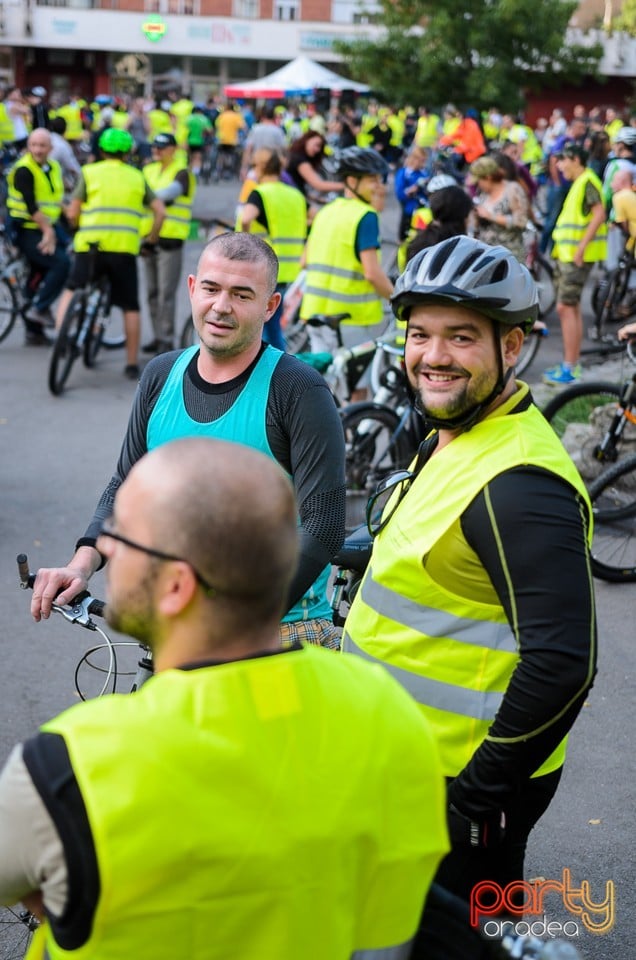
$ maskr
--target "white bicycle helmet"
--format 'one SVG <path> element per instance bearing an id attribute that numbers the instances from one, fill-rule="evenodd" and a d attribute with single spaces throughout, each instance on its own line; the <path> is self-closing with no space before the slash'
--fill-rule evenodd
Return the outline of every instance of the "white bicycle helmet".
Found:
<path id="1" fill-rule="evenodd" d="M 632 149 L 636 146 L 636 127 L 630 127 L 626 126 L 619 129 L 613 140 L 614 143 L 621 143 Z"/>
<path id="2" fill-rule="evenodd" d="M 461 235 L 420 251 L 408 264 L 396 283 L 391 301 L 393 312 L 401 319 L 408 319 L 408 309 L 415 304 L 449 302 L 463 305 L 507 326 L 519 326 L 528 333 L 538 316 L 538 293 L 536 285 L 527 268 L 507 249 L 501 246 L 491 246 L 476 239 Z"/>
<path id="3" fill-rule="evenodd" d="M 429 196 L 436 191 L 452 186 L 457 186 L 457 181 L 450 174 L 437 174 L 430 179 L 426 186 L 426 190 Z"/>

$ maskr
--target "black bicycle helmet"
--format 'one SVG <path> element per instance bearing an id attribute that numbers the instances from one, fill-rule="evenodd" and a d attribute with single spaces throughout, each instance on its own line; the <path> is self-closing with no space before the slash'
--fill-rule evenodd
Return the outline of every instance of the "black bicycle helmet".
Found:
<path id="1" fill-rule="evenodd" d="M 511 252 L 502 246 L 491 246 L 476 239 L 461 235 L 445 240 L 434 246 L 420 251 L 408 264 L 396 283 L 391 301 L 393 312 L 400 319 L 408 319 L 408 309 L 415 304 L 448 302 L 464 305 L 506 326 L 519 326 L 527 333 L 538 317 L 538 293 L 536 285 L 527 268 L 519 262 Z"/>
<path id="2" fill-rule="evenodd" d="M 123 154 L 127 153 L 132 149 L 134 142 L 132 135 L 127 131 L 116 128 L 107 128 L 101 134 L 98 141 L 99 150 L 107 154 Z"/>
<path id="3" fill-rule="evenodd" d="M 348 176 L 355 176 L 360 177 L 368 175 L 379 175 L 385 178 L 389 170 L 388 165 L 374 149 L 352 146 L 341 151 L 337 159 L 337 167 L 336 174 L 338 178 L 343 180 Z"/>

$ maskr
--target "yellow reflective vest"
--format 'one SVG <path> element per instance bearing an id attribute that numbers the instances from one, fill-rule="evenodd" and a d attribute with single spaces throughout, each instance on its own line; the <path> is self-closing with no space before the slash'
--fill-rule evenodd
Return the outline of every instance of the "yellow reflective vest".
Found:
<path id="1" fill-rule="evenodd" d="M 34 180 L 34 189 L 35 199 L 40 212 L 47 216 L 51 223 L 55 223 L 61 215 L 64 186 L 61 168 L 58 162 L 54 160 L 47 161 L 50 168 L 49 175 L 45 173 L 40 165 L 36 163 L 31 154 L 27 153 L 17 161 L 10 171 L 8 177 L 8 190 L 7 209 L 12 219 L 21 221 L 24 228 L 39 230 L 38 224 L 31 218 L 22 194 L 16 190 L 14 183 L 15 173 L 21 167 L 26 168 L 32 173 Z"/>
<path id="2" fill-rule="evenodd" d="M 140 247 L 140 231 L 146 192 L 146 182 L 142 172 L 117 159 L 108 159 L 83 166 L 82 173 L 86 186 L 86 198 L 81 207 L 78 230 L 74 238 L 74 251 L 87 252 L 91 243 L 98 243 L 101 252 L 138 254 Z"/>
<path id="3" fill-rule="evenodd" d="M 5 103 L 0 102 L 0 143 L 2 145 L 14 142 L 15 138 L 15 134 L 13 122 L 7 110 Z"/>
<path id="4" fill-rule="evenodd" d="M 587 184 L 592 183 L 598 190 L 600 201 L 602 203 L 602 183 L 591 168 L 587 168 L 572 182 L 552 234 L 554 244 L 552 252 L 553 258 L 562 262 L 572 262 L 578 246 L 591 219 L 591 213 L 584 215 L 583 210 L 583 201 Z M 585 248 L 583 258 L 586 263 L 602 262 L 607 256 L 607 225 L 604 221 L 599 227 L 595 235 Z"/>
<path id="5" fill-rule="evenodd" d="M 160 237 L 165 238 L 186 240 L 189 235 L 192 216 L 192 206 L 196 189 L 196 180 L 179 157 L 174 159 L 171 164 L 163 169 L 159 161 L 145 165 L 143 169 L 143 174 L 149 187 L 156 193 L 172 184 L 179 172 L 185 169 L 188 175 L 189 188 L 186 196 L 182 194 L 166 206 L 166 214 L 160 230 Z M 141 229 L 142 236 L 148 235 L 152 227 L 153 216 L 145 214 Z"/>
<path id="6" fill-rule="evenodd" d="M 483 579 L 482 602 L 463 597 L 451 584 L 437 582 L 427 569 L 427 554 L 452 528 L 463 543 L 459 519 L 474 498 L 496 476 L 519 465 L 533 465 L 557 474 L 575 489 L 587 508 L 591 539 L 591 505 L 583 483 L 569 456 L 536 407 L 513 412 L 529 388 L 519 383 L 521 389 L 486 418 L 452 440 L 426 463 L 374 544 L 370 566 L 353 603 L 345 625 L 343 649 L 384 665 L 414 696 L 433 729 L 440 749 L 444 775 L 457 777 L 486 738 L 519 659 L 518 638 L 484 570 Z M 565 740 L 533 775 L 545 774 L 561 767 L 565 754 Z M 479 573 L 470 567 L 475 579 Z"/>
<path id="7" fill-rule="evenodd" d="M 364 215 L 372 211 L 372 207 L 357 199 L 337 198 L 319 210 L 313 221 L 307 244 L 306 259 L 306 281 L 300 315 L 303 320 L 315 314 L 335 314 L 349 311 L 352 315 L 346 324 L 372 325 L 380 322 L 383 314 L 382 301 L 372 284 L 364 276 L 362 265 L 355 252 L 356 233 L 359 224 Z"/>
<path id="8" fill-rule="evenodd" d="M 311 647 L 190 670 L 168 670 L 156 675 L 134 695 L 113 695 L 78 705 L 45 725 L 43 731 L 63 735 L 91 826 L 100 879 L 99 900 L 87 941 L 78 951 L 65 951 L 47 929 L 49 960 L 123 960 L 174 960 L 176 955 L 197 960 L 351 960 L 353 952 L 395 946 L 411 939 L 417 927 L 424 897 L 440 860 L 448 849 L 444 786 L 433 736 L 414 703 L 382 669 Z"/>
<path id="9" fill-rule="evenodd" d="M 263 227 L 254 220 L 250 225 L 250 232 L 259 233 L 270 244 L 278 258 L 279 262 L 278 283 L 292 283 L 299 274 L 302 254 L 304 249 L 307 230 L 307 206 L 302 193 L 295 188 L 281 182 L 268 182 L 260 184 L 254 188 L 262 200 L 269 232 L 265 232 Z"/>
<path id="10" fill-rule="evenodd" d="M 414 142 L 418 147 L 429 148 L 436 145 L 439 137 L 440 117 L 435 114 L 430 114 L 419 117 L 414 138 Z"/>
<path id="11" fill-rule="evenodd" d="M 54 115 L 63 118 L 67 124 L 64 138 L 69 141 L 75 141 L 83 139 L 84 133 L 84 127 L 82 117 L 82 110 L 79 103 L 68 103 L 63 105 L 56 110 Z"/>

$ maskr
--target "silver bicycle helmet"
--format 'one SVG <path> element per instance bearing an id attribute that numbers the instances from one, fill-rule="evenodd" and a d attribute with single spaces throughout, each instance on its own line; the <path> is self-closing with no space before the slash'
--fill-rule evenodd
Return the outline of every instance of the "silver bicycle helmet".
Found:
<path id="1" fill-rule="evenodd" d="M 379 175 L 384 178 L 388 173 L 388 165 L 380 155 L 373 149 L 354 146 L 342 150 L 338 156 L 336 174 L 339 179 L 343 179 L 348 176 L 355 176 L 360 177 L 370 175 Z"/>
<path id="2" fill-rule="evenodd" d="M 457 180 L 449 174 L 436 174 L 428 182 L 426 186 L 426 190 L 429 196 L 436 191 L 452 186 L 457 186 Z"/>
<path id="3" fill-rule="evenodd" d="M 636 146 L 636 127 L 627 127 L 627 126 L 619 129 L 617 134 L 613 138 L 613 143 L 622 143 L 632 149 Z"/>
<path id="4" fill-rule="evenodd" d="M 408 311 L 411 306 L 424 303 L 454 303 L 466 306 L 506 326 L 519 326 L 528 333 L 538 316 L 538 293 L 536 285 L 527 268 L 519 262 L 511 252 L 502 246 L 491 246 L 476 239 L 461 235 L 454 237 L 422 250 L 410 261 L 396 283 L 391 301 L 393 312 L 400 319 L 408 319 Z"/>

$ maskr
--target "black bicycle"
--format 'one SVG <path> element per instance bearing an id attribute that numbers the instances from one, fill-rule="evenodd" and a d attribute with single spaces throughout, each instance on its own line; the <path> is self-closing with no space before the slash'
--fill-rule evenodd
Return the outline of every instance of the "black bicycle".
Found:
<path id="1" fill-rule="evenodd" d="M 595 480 L 606 466 L 636 451 L 636 372 L 632 377 L 621 384 L 608 381 L 585 381 L 574 384 L 559 392 L 547 403 L 542 412 L 554 429 L 575 462 L 584 480 L 588 484 Z M 636 363 L 635 340 L 621 346 L 632 362 Z"/>
<path id="2" fill-rule="evenodd" d="M 636 291 L 632 291 L 631 301 L 626 302 L 630 279 L 636 268 L 636 262 L 633 251 L 626 251 L 621 255 L 617 267 L 605 274 L 596 286 L 592 295 L 592 303 L 595 315 L 594 328 L 587 334 L 593 339 L 615 341 L 615 326 L 619 323 L 623 323 L 630 317 L 636 314 Z"/>
<path id="3" fill-rule="evenodd" d="M 123 347 L 127 339 L 119 318 L 111 315 L 111 283 L 106 275 L 97 273 L 97 256 L 99 249 L 97 244 L 90 244 L 89 281 L 86 286 L 74 292 L 57 334 L 49 366 L 48 385 L 51 392 L 57 397 L 63 392 L 72 368 L 80 354 L 86 367 L 94 368 L 101 347 L 112 349 Z"/>
<path id="4" fill-rule="evenodd" d="M 636 452 L 628 457 L 615 463 L 599 475 L 589 488 L 593 508 L 594 528 L 592 547 L 592 569 L 595 576 L 610 582 L 636 582 Z"/>

